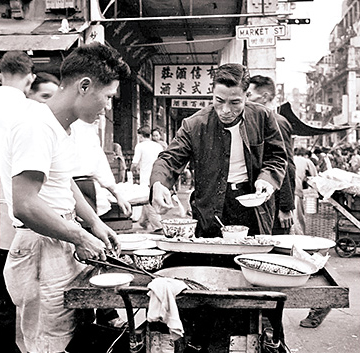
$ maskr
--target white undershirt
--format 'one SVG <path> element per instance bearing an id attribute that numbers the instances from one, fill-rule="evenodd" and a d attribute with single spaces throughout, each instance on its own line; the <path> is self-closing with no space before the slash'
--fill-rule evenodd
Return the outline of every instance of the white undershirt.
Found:
<path id="1" fill-rule="evenodd" d="M 239 128 L 240 122 L 233 126 L 225 129 L 230 130 L 231 136 L 231 140 L 230 159 L 228 179 L 227 182 L 232 183 L 239 183 L 248 181 L 247 169 L 246 166 L 243 145 L 243 140 L 240 134 Z"/>

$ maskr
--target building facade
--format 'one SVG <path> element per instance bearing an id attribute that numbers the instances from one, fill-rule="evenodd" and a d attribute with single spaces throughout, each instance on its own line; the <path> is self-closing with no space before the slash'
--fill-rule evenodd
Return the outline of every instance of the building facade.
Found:
<path id="1" fill-rule="evenodd" d="M 307 73 L 308 88 L 307 97 L 307 119 L 314 124 L 324 126 L 330 123 L 336 125 L 342 125 L 349 124 L 353 129 L 336 134 L 323 136 L 322 145 L 331 146 L 340 142 L 345 141 L 351 143 L 359 143 L 360 139 L 360 132 L 357 126 L 360 122 L 360 0 L 344 0 L 342 11 L 342 19 L 334 28 L 330 34 L 329 49 L 329 54 L 323 57 L 317 62 L 312 71 Z"/>

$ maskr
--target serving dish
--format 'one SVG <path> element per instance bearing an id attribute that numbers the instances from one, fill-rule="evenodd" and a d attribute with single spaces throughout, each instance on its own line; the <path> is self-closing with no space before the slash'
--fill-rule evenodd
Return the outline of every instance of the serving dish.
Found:
<path id="1" fill-rule="evenodd" d="M 107 273 L 96 275 L 90 278 L 89 281 L 91 285 L 102 288 L 106 288 L 118 286 L 128 286 L 134 278 L 135 277 L 131 274 L 125 273 L 115 273 L 110 272 L 112 273 Z"/>
<path id="2" fill-rule="evenodd" d="M 162 250 L 176 252 L 196 253 L 215 254 L 225 254 L 232 255 L 256 253 L 268 253 L 273 249 L 274 245 L 272 244 L 242 244 L 228 241 L 222 238 L 193 238 L 189 239 L 175 238 L 169 239 L 171 238 L 164 238 L 156 241 L 157 247 Z"/>
<path id="3" fill-rule="evenodd" d="M 308 280 L 312 274 L 316 273 L 317 269 L 315 265 L 311 263 L 291 256 L 279 254 L 247 254 L 234 257 L 234 262 L 240 266 L 246 280 L 253 285 L 268 287 L 296 287 L 304 285 Z"/>
<path id="4" fill-rule="evenodd" d="M 306 251 L 311 252 L 316 252 L 322 250 L 326 250 L 335 247 L 336 244 L 335 241 L 325 238 L 306 235 L 294 235 L 288 234 L 290 235 L 284 234 L 286 235 L 276 235 L 272 236 L 272 239 L 276 240 L 277 244 L 275 245 L 274 250 L 280 253 L 286 254 L 290 254 L 290 252 L 294 244 L 295 244 L 300 248 Z"/>

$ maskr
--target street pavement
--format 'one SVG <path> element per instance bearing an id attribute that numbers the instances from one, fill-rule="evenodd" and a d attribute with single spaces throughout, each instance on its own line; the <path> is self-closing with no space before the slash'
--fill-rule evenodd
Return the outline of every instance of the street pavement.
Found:
<path id="1" fill-rule="evenodd" d="M 359 297 L 360 289 L 360 248 L 351 258 L 342 258 L 337 255 L 334 249 L 330 249 L 329 253 L 330 255 L 329 263 L 334 269 L 342 281 L 342 284 L 349 288 L 350 307 L 342 309 L 332 309 L 321 325 L 316 328 L 304 328 L 299 325 L 300 320 L 304 319 L 308 315 L 309 309 L 284 309 L 283 321 L 287 345 L 290 349 L 292 353 L 360 353 L 360 344 L 359 340 L 360 332 L 360 301 Z M 179 198 L 186 210 L 188 207 L 188 199 L 190 194 L 187 186 L 182 186 L 178 193 Z M 179 217 L 179 211 L 176 207 L 176 209 L 163 216 L 163 218 Z M 137 223 L 133 223 L 134 231 L 143 230 Z"/>

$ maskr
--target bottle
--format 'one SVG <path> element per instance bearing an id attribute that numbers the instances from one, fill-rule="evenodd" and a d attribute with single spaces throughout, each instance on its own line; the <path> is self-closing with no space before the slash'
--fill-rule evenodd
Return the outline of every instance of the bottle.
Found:
<path id="1" fill-rule="evenodd" d="M 133 184 L 133 173 L 131 171 L 127 171 L 126 173 L 127 177 L 127 182 L 131 184 Z"/>

